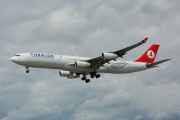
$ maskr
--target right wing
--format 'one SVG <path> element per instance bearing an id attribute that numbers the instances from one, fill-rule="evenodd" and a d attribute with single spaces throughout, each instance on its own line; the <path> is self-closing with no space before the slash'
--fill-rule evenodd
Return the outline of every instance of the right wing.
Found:
<path id="1" fill-rule="evenodd" d="M 143 44 L 147 41 L 148 38 L 146 36 L 146 38 L 139 42 L 133 45 L 119 50 L 113 52 L 109 52 L 106 54 L 110 54 L 114 55 L 118 57 L 123 57 L 123 55 L 124 55 L 129 51 Z M 107 63 L 112 60 L 114 59 L 103 59 L 103 55 L 101 56 L 87 60 L 87 63 L 88 61 L 91 65 L 91 68 L 96 69 L 97 69 L 102 66 L 103 66 L 103 64 Z"/>

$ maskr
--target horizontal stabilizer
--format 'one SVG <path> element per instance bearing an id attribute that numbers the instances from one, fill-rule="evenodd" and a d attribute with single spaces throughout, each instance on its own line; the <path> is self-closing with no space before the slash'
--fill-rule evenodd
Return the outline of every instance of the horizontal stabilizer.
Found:
<path id="1" fill-rule="evenodd" d="M 158 67 L 156 65 L 160 64 L 167 61 L 172 60 L 170 59 L 166 59 L 164 60 L 160 60 L 162 61 L 155 62 L 151 64 L 147 64 L 146 67 L 149 68 L 154 67 Z"/>

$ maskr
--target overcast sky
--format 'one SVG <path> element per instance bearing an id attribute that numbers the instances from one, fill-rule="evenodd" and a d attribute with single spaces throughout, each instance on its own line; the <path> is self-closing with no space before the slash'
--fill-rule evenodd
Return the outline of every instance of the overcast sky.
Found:
<path id="1" fill-rule="evenodd" d="M 180 120 L 180 74 L 179 70 L 180 52 L 180 0 L 84 0 L 0 0 L 0 74 L 0 120 L 83 120 Z M 157 68 L 136 73 L 115 75 L 111 74 L 101 74 L 102 77 L 98 79 L 93 79 L 87 84 L 79 79 L 67 79 L 59 76 L 59 70 L 41 69 L 30 68 L 30 74 L 25 73 L 25 67 L 12 63 L 9 58 L 17 53 L 28 52 L 36 52 L 53 53 L 70 55 L 95 57 L 101 55 L 102 52 L 108 52 L 123 48 L 138 42 L 146 37 L 149 37 L 147 43 L 129 52 L 124 56 L 123 60 L 136 60 L 151 44 L 156 43 L 161 45 L 157 56 L 156 61 L 168 58 L 172 60 L 162 64 Z"/>

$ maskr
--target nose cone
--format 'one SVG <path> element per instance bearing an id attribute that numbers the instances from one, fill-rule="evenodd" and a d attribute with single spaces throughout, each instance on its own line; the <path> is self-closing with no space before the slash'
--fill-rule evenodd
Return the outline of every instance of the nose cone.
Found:
<path id="1" fill-rule="evenodd" d="M 15 58 L 13 57 L 12 57 L 9 59 L 13 62 L 15 62 Z"/>

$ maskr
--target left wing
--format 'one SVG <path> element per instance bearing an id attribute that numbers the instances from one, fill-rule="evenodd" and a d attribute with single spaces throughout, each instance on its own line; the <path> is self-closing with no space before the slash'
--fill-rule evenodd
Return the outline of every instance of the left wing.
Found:
<path id="1" fill-rule="evenodd" d="M 103 64 L 107 63 L 112 60 L 114 60 L 119 57 L 123 57 L 123 55 L 124 55 L 129 51 L 143 44 L 147 41 L 148 38 L 146 36 L 146 38 L 139 42 L 135 44 L 130 46 L 123 49 L 118 50 L 113 52 L 103 53 L 102 52 L 102 56 L 101 56 L 87 60 L 87 63 L 88 61 L 91 65 L 91 68 L 96 69 L 97 69 L 102 66 L 103 66 Z"/>

